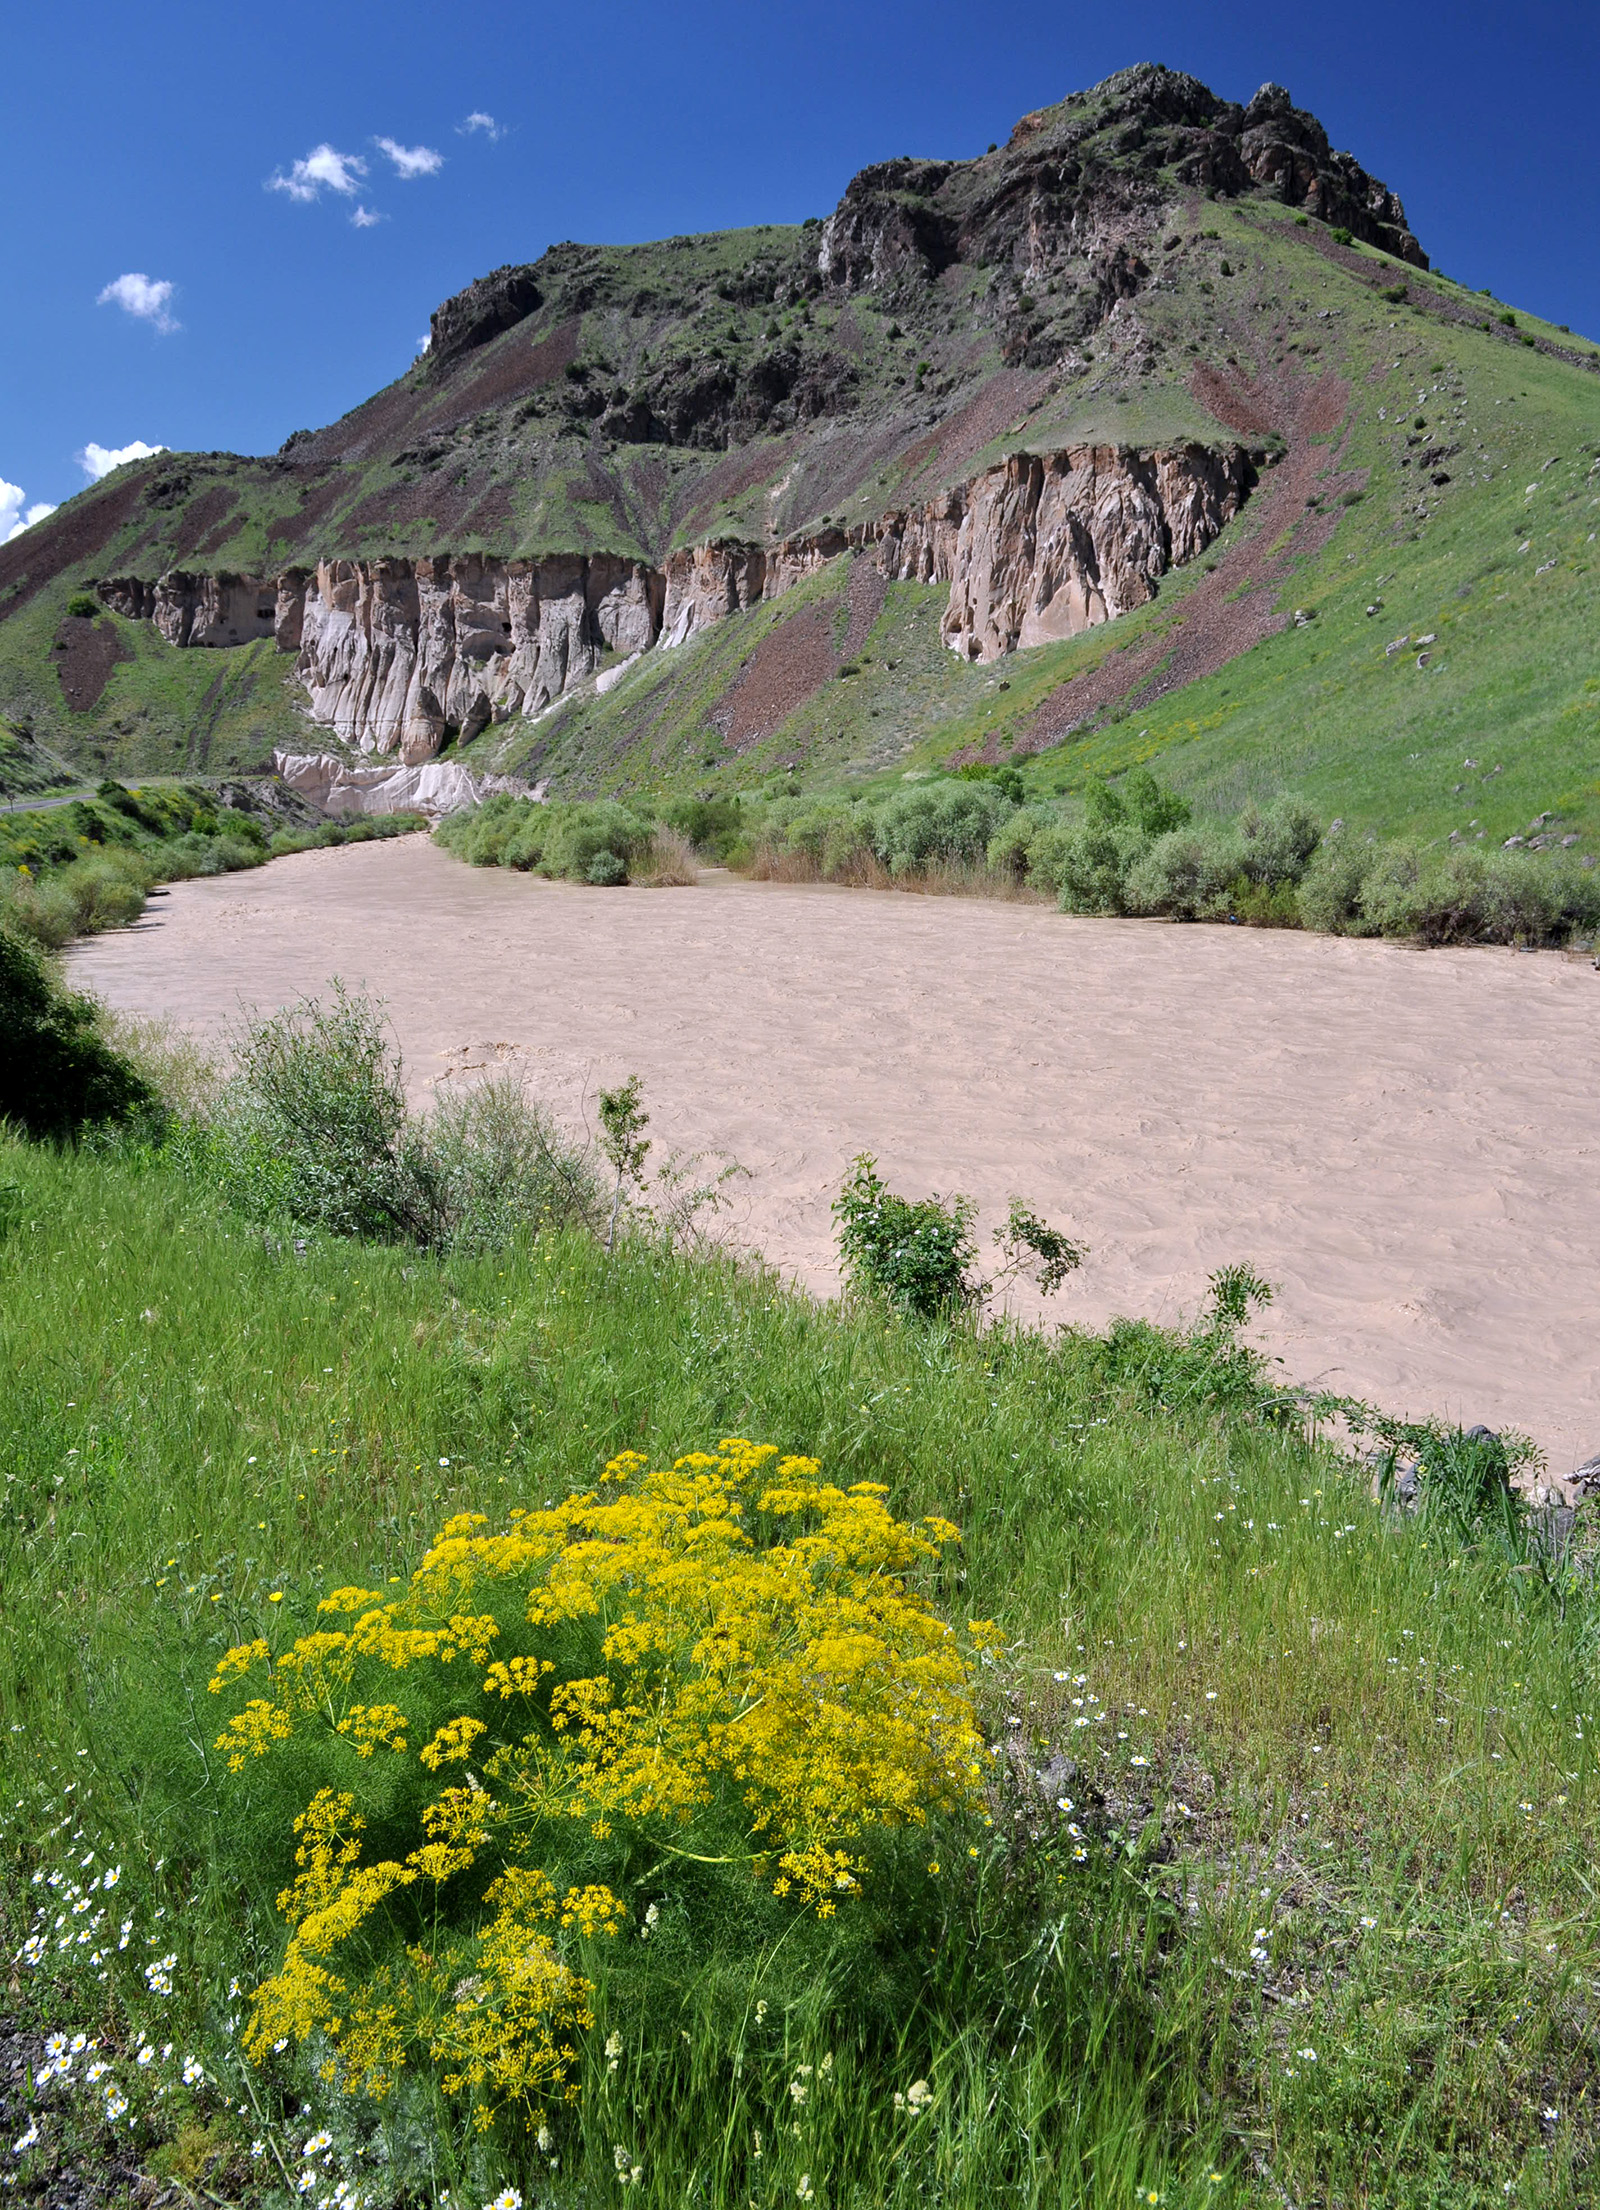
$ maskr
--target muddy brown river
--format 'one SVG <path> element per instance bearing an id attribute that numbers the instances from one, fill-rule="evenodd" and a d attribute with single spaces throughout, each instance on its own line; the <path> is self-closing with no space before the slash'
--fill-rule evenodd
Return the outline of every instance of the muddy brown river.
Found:
<path id="1" fill-rule="evenodd" d="M 820 1292 L 836 1287 L 829 1206 L 852 1155 L 871 1150 L 896 1188 L 972 1194 L 987 1238 L 1015 1192 L 1089 1244 L 1091 1258 L 1048 1308 L 1061 1319 L 1098 1326 L 1120 1311 L 1169 1320 L 1200 1305 L 1213 1268 L 1249 1259 L 1279 1292 L 1256 1334 L 1292 1380 L 1367 1396 L 1397 1412 L 1518 1426 L 1540 1441 L 1557 1473 L 1600 1450 L 1600 1332 L 1590 1300 L 1600 1276 L 1600 977 L 1584 959 L 1480 949 L 1438 952 L 1281 932 L 1067 918 L 1041 906 L 746 882 L 709 872 L 695 888 L 595 890 L 466 866 L 416 838 L 296 855 L 253 873 L 175 885 L 135 927 L 86 942 L 71 953 L 72 976 L 116 1007 L 218 1037 L 246 1006 L 273 1008 L 341 977 L 386 999 L 415 1096 L 515 1061 L 561 1118 L 578 1122 L 598 1087 L 639 1071 L 661 1143 L 728 1152 L 747 1168 L 731 1222 L 733 1237 Z"/>

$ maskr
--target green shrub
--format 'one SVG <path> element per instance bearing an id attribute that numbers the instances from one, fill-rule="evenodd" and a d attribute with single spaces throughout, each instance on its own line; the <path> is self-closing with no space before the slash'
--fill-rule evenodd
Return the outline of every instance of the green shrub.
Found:
<path id="1" fill-rule="evenodd" d="M 87 855 L 36 875 L 18 870 L 7 879 L 0 895 L 0 916 L 16 931 L 49 949 L 59 948 L 76 936 L 127 924 L 140 914 L 155 872 L 142 852 L 94 847 Z"/>
<path id="2" fill-rule="evenodd" d="M 1014 765 L 983 762 L 968 762 L 956 770 L 957 779 L 973 781 L 989 781 L 1017 806 L 1024 804 L 1025 792 L 1021 771 Z"/>
<path id="3" fill-rule="evenodd" d="M 854 1161 L 833 1206 L 842 1263 L 849 1285 L 858 1293 L 882 1299 L 908 1316 L 921 1320 L 951 1318 L 975 1304 L 982 1291 L 971 1270 L 976 1254 L 972 1230 L 976 1212 L 971 1200 L 960 1196 L 947 1205 L 936 1195 L 909 1201 L 888 1190 L 871 1156 L 863 1152 Z"/>
<path id="4" fill-rule="evenodd" d="M 1533 854 L 1500 852 L 1490 856 L 1480 896 L 1480 933 L 1494 941 L 1542 944 L 1552 941 L 1564 932 L 1563 879 L 1546 863 Z"/>
<path id="5" fill-rule="evenodd" d="M 63 946 L 77 933 L 78 911 L 75 899 L 58 875 L 47 874 L 42 879 L 20 869 L 7 878 L 0 907 L 0 922 L 34 943 L 52 950 Z"/>
<path id="6" fill-rule="evenodd" d="M 72 618 L 95 619 L 101 611 L 99 602 L 92 593 L 86 592 L 75 593 L 68 599 L 65 611 L 67 616 Z"/>
<path id="7" fill-rule="evenodd" d="M 1195 1323 L 1184 1329 L 1164 1329 L 1148 1321 L 1119 1318 L 1093 1353 L 1104 1383 L 1117 1394 L 1149 1408 L 1172 1412 L 1190 1409 L 1224 1409 L 1288 1421 L 1299 1406 L 1270 1385 L 1263 1357 L 1239 1339 L 1252 1310 L 1272 1302 L 1273 1288 L 1247 1265 L 1234 1265 L 1211 1275 L 1209 1306 Z"/>
<path id="8" fill-rule="evenodd" d="M 712 800 L 683 799 L 670 802 L 663 809 L 662 820 L 686 837 L 698 853 L 716 863 L 723 863 L 745 833 L 740 799 L 732 797 Z"/>
<path id="9" fill-rule="evenodd" d="M 73 1138 L 87 1126 L 126 1121 L 156 1105 L 150 1087 L 98 1032 L 99 1011 L 91 999 L 59 990 L 36 951 L 11 931 L 0 927 L 0 1119 L 13 1121 L 34 1140 Z"/>
<path id="10" fill-rule="evenodd" d="M 895 794 L 877 815 L 874 843 L 878 858 L 898 876 L 940 862 L 975 864 L 982 860 L 989 842 L 1014 805 L 1008 794 L 991 781 L 964 782 L 952 780 Z"/>
<path id="11" fill-rule="evenodd" d="M 1039 816 L 1020 809 L 1011 815 L 991 837 L 985 851 L 986 864 L 995 873 L 1022 882 L 1035 872 L 1034 851 L 1044 825 Z"/>
<path id="12" fill-rule="evenodd" d="M 1072 829 L 1057 816 L 1041 817 L 1034 813 L 1028 833 L 1026 850 L 1029 882 L 1058 898 L 1062 890 Z"/>
<path id="13" fill-rule="evenodd" d="M 1282 795 L 1264 810 L 1249 804 L 1237 823 L 1243 851 L 1243 873 L 1253 882 L 1268 885 L 1300 882 L 1323 834 L 1319 820 L 1302 801 Z"/>
<path id="14" fill-rule="evenodd" d="M 473 866 L 501 865 L 579 881 L 625 882 L 629 862 L 644 852 L 651 839 L 653 823 L 612 801 L 545 804 L 503 793 L 445 819 L 434 832 L 437 841 Z M 589 871 L 602 854 L 609 854 L 617 869 L 603 865 L 595 875 Z"/>
<path id="15" fill-rule="evenodd" d="M 1120 915 L 1128 911 L 1126 888 L 1130 871 L 1148 850 L 1152 839 L 1139 826 L 1092 815 L 1062 832 L 1050 855 L 1058 885 L 1062 911 L 1090 914 Z"/>
<path id="16" fill-rule="evenodd" d="M 1374 848 L 1362 846 L 1346 834 L 1325 838 L 1313 855 L 1299 889 L 1298 902 L 1301 919 L 1305 928 L 1325 933 L 1374 934 L 1362 915 L 1362 892 Z"/>
<path id="17" fill-rule="evenodd" d="M 1244 871 L 1244 844 L 1238 830 L 1232 824 L 1208 823 L 1169 831 L 1157 838 L 1128 865 L 1120 891 L 1125 911 L 1136 914 L 1163 915 L 1184 921 L 1218 917 L 1226 910 L 1229 884 Z"/>
<path id="18" fill-rule="evenodd" d="M 236 1045 L 237 1072 L 200 1119 L 174 1137 L 174 1150 L 247 1215 L 265 1221 L 284 1220 L 370 1241 L 414 1243 L 429 1249 L 478 1250 L 500 1246 L 517 1232 L 576 1223 L 593 1227 L 601 1211 L 595 1167 L 585 1150 L 565 1142 L 517 1082 L 490 1083 L 441 1102 L 425 1122 L 408 1113 L 401 1062 L 377 1008 L 336 981 L 329 1002 L 305 1001 L 250 1028 Z"/>

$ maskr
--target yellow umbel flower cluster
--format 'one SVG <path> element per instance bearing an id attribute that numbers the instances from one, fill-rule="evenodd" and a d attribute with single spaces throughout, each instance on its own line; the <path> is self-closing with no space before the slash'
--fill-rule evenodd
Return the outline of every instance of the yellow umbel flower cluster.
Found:
<path id="1" fill-rule="evenodd" d="M 655 1471 L 635 1452 L 611 1461 L 599 1488 L 540 1510 L 515 1511 L 500 1532 L 473 1513 L 447 1523 L 399 1598 L 340 1588 L 320 1608 L 349 1626 L 320 1628 L 274 1657 L 264 1641 L 228 1652 L 210 1686 L 255 1688 L 218 1739 L 232 1769 L 312 1739 L 366 1761 L 380 1748 L 459 1781 L 419 1804 L 419 1844 L 402 1857 L 362 1865 L 363 1819 L 350 1789 L 321 1787 L 297 1823 L 299 1877 L 278 1901 L 292 1931 L 281 1969 L 256 1992 L 249 2042 L 257 2056 L 285 2037 L 325 2036 L 350 2080 L 381 2096 L 409 2055 L 423 2049 L 488 2124 L 494 2110 L 572 2093 L 577 2037 L 592 2023 L 589 1985 L 560 1951 L 617 1932 L 634 1914 L 611 1887 L 590 1881 L 561 1893 L 536 1858 L 628 1863 L 627 1838 L 643 1839 L 654 1858 L 737 1866 L 825 1917 L 862 1886 L 874 1832 L 969 1808 L 978 1794 L 980 1739 L 972 1701 L 973 1657 L 999 1640 L 985 1621 L 958 1635 L 905 1581 L 959 1537 L 946 1520 L 896 1521 L 879 1484 L 827 1485 L 816 1462 L 734 1438 Z M 419 1881 L 431 1888 L 412 1916 L 429 1934 L 403 1951 L 388 1924 Z"/>

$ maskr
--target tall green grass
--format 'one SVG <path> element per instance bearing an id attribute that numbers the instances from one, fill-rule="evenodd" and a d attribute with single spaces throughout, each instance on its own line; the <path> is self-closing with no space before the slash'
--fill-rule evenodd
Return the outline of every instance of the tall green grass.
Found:
<path id="1" fill-rule="evenodd" d="M 474 1258 L 268 1233 L 227 1212 L 202 1182 L 155 1163 L 0 1147 L 0 1447 L 3 1451 L 5 1917 L 17 1952 L 37 1901 L 33 1870 L 117 1861 L 135 1931 L 98 1969 L 53 1950 L 10 1999 L 45 2024 L 95 2031 L 131 2080 L 133 2035 L 202 2052 L 208 2081 L 149 2108 L 145 2154 L 228 2200 L 292 2187 L 313 2113 L 373 2201 L 453 2197 L 473 2210 L 509 2181 L 532 2202 L 594 2202 L 626 2180 L 640 2202 L 978 2205 L 1213 2201 L 1436 2205 L 1584 2201 L 1595 2154 L 1593 1608 L 1580 1575 L 1515 1571 L 1375 1505 L 1364 1473 L 1300 1426 L 1261 1417 L 1150 1329 L 1096 1339 L 907 1325 L 872 1307 L 822 1305 L 733 1260 L 562 1236 Z M 580 2105 L 551 2114 L 549 2144 L 463 2137 L 420 2079 L 375 2115 L 346 2105 L 292 2063 L 245 2084 L 227 1989 L 275 1961 L 291 1838 L 265 1790 L 225 1786 L 205 1684 L 223 1648 L 308 1627 L 324 1590 L 406 1574 L 449 1512 L 538 1503 L 589 1483 L 619 1448 L 674 1454 L 736 1432 L 819 1455 L 831 1478 L 884 1480 L 899 1513 L 947 1512 L 966 1535 L 949 1602 L 1000 1619 L 1010 1646 L 985 1683 L 997 1775 L 980 1855 L 943 1861 L 944 1921 L 926 1954 L 889 1960 L 908 1985 L 891 2048 L 835 1999 L 847 1959 L 817 1943 L 774 2001 L 712 1957 L 659 1954 L 651 1996 L 603 1968 Z M 99 2155 L 109 2137 L 96 2108 L 41 2138 Z M 1078 1860 L 1035 1774 L 1071 1798 Z M 175 1954 L 171 1995 L 152 1993 L 144 1965 Z M 1016 1939 L 992 1942 L 1002 1893 Z"/>

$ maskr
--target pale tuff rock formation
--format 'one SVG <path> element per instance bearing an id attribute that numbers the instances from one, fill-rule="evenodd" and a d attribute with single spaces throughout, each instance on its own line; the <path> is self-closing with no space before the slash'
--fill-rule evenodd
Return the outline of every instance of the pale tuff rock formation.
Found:
<path id="1" fill-rule="evenodd" d="M 891 518 L 880 559 L 889 575 L 950 582 L 950 599 L 941 625 L 947 645 L 970 660 L 991 661 L 1013 650 L 1069 637 L 1149 601 L 1162 574 L 1204 550 L 1244 503 L 1255 473 L 1243 448 L 1215 450 L 1196 445 L 1165 452 L 1141 453 L 1108 447 L 1077 448 L 1043 457 L 1020 453 L 912 516 Z"/>
<path id="2" fill-rule="evenodd" d="M 635 562 L 597 553 L 508 562 L 479 557 L 323 563 L 305 590 L 297 669 L 309 692 L 312 718 L 365 752 L 398 753 L 407 765 L 432 758 L 451 732 L 468 742 L 493 720 L 538 713 L 594 668 L 605 651 L 633 654 L 654 642 L 661 628 L 663 582 L 659 573 Z"/>
<path id="3" fill-rule="evenodd" d="M 294 586 L 287 576 L 281 583 L 225 573 L 211 574 L 172 570 L 154 582 L 122 577 L 99 585 L 99 595 L 112 610 L 130 618 L 150 620 L 167 642 L 176 647 L 224 647 L 276 636 L 284 585 L 294 596 Z"/>
<path id="4" fill-rule="evenodd" d="M 508 561 L 485 556 L 329 561 L 270 580 L 173 572 L 151 584 L 123 578 L 101 583 L 100 596 L 117 612 L 150 620 L 174 646 L 221 646 L 270 637 L 297 656 L 312 718 L 350 747 L 415 767 L 434 758 L 448 737 L 469 741 L 491 723 L 543 711 L 614 653 L 628 660 L 653 647 L 680 646 L 703 627 L 790 590 L 808 574 L 847 551 L 870 554 L 889 578 L 950 585 L 941 631 L 952 650 L 978 662 L 1076 634 L 1150 600 L 1162 575 L 1204 550 L 1245 502 L 1256 471 L 1244 448 L 1191 445 L 1153 453 L 1102 445 L 1012 457 L 925 505 L 846 530 L 833 528 L 766 546 L 727 539 L 671 552 L 661 568 L 606 553 Z"/>
<path id="5" fill-rule="evenodd" d="M 329 816 L 348 816 L 418 812 L 433 818 L 465 808 L 501 791 L 541 798 L 544 786 L 531 786 L 512 778 L 475 775 L 453 759 L 432 760 L 417 764 L 353 765 L 333 753 L 297 754 L 281 751 L 274 754 L 273 769 L 288 786 Z"/>

